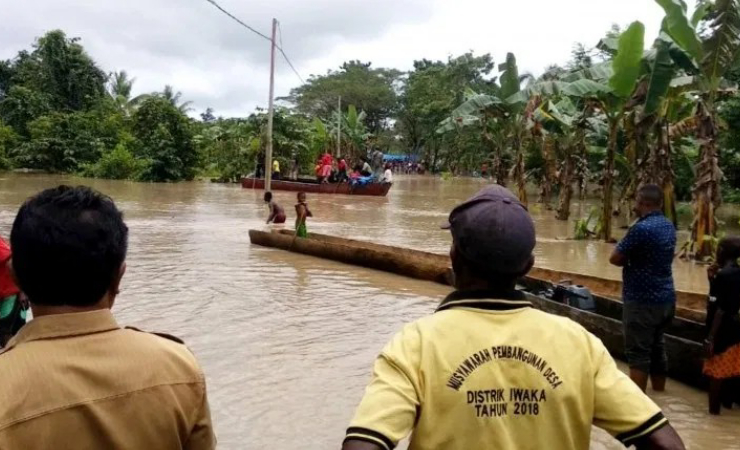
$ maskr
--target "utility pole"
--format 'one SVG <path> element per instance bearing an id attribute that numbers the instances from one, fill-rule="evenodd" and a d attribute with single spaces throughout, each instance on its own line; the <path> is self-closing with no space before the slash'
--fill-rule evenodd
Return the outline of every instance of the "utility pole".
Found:
<path id="1" fill-rule="evenodd" d="M 274 104 L 274 82 L 275 60 L 276 41 L 277 19 L 273 18 L 272 25 L 271 53 L 270 74 L 269 96 L 267 142 L 265 161 L 265 192 L 271 191 L 272 173 L 273 141 L 273 126 Z"/>
<path id="2" fill-rule="evenodd" d="M 338 112 L 337 110 L 338 115 L 337 138 L 337 155 L 336 153 L 337 158 L 341 156 L 341 121 L 342 117 L 341 106 L 341 96 L 339 96 L 338 101 Z"/>

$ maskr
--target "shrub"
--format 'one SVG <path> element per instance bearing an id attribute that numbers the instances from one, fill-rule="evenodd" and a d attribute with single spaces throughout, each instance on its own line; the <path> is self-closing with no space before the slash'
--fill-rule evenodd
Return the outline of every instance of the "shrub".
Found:
<path id="1" fill-rule="evenodd" d="M 97 163 L 85 167 L 83 174 L 87 176 L 110 179 L 137 179 L 147 166 L 147 161 L 136 159 L 132 152 L 128 150 L 125 144 L 119 143 L 111 152 L 105 153 Z"/>

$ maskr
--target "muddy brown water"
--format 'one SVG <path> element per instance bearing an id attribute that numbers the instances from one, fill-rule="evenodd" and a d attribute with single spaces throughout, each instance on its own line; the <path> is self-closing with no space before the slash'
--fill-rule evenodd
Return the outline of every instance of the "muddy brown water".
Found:
<path id="1" fill-rule="evenodd" d="M 122 323 L 181 336 L 196 353 L 206 372 L 211 406 L 221 449 L 338 449 L 346 427 L 361 396 L 377 352 L 403 323 L 430 313 L 449 290 L 442 286 L 323 260 L 250 245 L 247 229 L 263 227 L 267 211 L 261 200 L 262 191 L 243 190 L 237 186 L 202 183 L 147 184 L 41 175 L 0 174 L 0 235 L 7 235 L 20 202 L 39 190 L 62 183 L 90 185 L 112 196 L 124 212 L 131 232 L 127 274 L 114 312 Z M 445 181 L 426 177 L 399 177 L 388 198 L 361 198 L 338 196 L 309 196 L 308 200 L 315 217 L 309 222 L 309 230 L 438 252 L 448 251 L 450 236 L 438 228 L 452 207 L 484 185 L 480 180 Z M 677 383 L 670 383 L 666 394 L 653 395 L 691 449 L 740 449 L 740 410 L 709 418 L 704 393 Z M 563 240 L 572 232 L 572 223 L 559 222 L 539 205 L 531 206 L 538 230 L 537 262 L 543 267 L 617 278 L 620 272 L 606 264 L 611 245 Z M 706 291 L 704 268 L 680 262 L 675 267 L 677 285 L 683 290 Z M 623 447 L 598 429 L 592 437 L 592 449 L 618 449 Z M 276 198 L 294 219 L 294 195 L 278 192 Z M 573 215 L 586 214 L 592 205 L 573 203 Z M 737 221 L 736 212 L 728 209 L 727 221 Z"/>

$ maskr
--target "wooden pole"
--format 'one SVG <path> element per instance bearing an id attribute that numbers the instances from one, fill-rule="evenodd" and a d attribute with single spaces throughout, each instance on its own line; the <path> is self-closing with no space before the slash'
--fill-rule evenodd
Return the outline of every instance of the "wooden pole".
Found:
<path id="1" fill-rule="evenodd" d="M 267 144 L 265 160 L 265 192 L 271 191 L 272 173 L 273 141 L 273 126 L 274 104 L 274 82 L 275 60 L 276 41 L 277 19 L 273 19 L 272 26 L 271 52 L 270 73 L 268 118 L 267 139 Z"/>
<path id="2" fill-rule="evenodd" d="M 337 140 L 337 150 L 336 157 L 339 158 L 341 153 L 341 121 L 342 117 L 341 108 L 341 96 L 339 96 L 338 101 L 338 117 Z"/>

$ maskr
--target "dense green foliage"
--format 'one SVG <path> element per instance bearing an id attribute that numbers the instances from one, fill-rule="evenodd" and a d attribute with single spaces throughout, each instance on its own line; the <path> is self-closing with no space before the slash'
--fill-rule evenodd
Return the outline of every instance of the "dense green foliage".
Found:
<path id="1" fill-rule="evenodd" d="M 515 54 L 494 62 L 493 55 L 468 53 L 441 61 L 419 60 L 409 72 L 371 66 L 370 62 L 350 61 L 293 89 L 285 99 L 292 107 L 275 110 L 273 152 L 286 175 L 296 159 L 303 173 L 311 173 L 316 157 L 325 152 L 339 153 L 353 163 L 374 149 L 411 155 L 434 173 L 474 175 L 485 169 L 497 183 L 515 182 L 520 199 L 527 202 L 527 183 L 540 187 L 539 199 L 548 209 L 557 194 L 557 218 L 569 219 L 571 196 L 595 192 L 603 199 L 598 226 L 591 229 L 605 239 L 611 239 L 611 217 L 630 212 L 627 206 L 642 183 L 658 183 L 664 190 L 667 216 L 677 220 L 676 199 L 693 201 L 692 243 L 687 252 L 704 257 L 717 230 L 715 212 L 721 203 L 721 191 L 731 200 L 740 199 L 740 100 L 736 90 L 740 75 L 740 0 L 703 0 L 691 15 L 683 0 L 655 0 L 666 13 L 656 42 L 645 42 L 645 27 L 641 22 L 612 27 L 594 47 L 576 43 L 569 61 L 548 67 L 538 78 L 520 72 Z M 106 74 L 85 52 L 78 39 L 68 39 L 62 31 L 53 31 L 38 39 L 30 51 L 20 51 L 14 59 L 0 62 L 0 169 L 17 167 L 151 181 L 189 180 L 199 175 L 230 182 L 254 171 L 265 155 L 267 118 L 263 109 L 243 118 L 219 118 L 210 107 L 196 120 L 187 115 L 193 108 L 174 88 L 133 97 L 134 79 L 124 71 Z M 582 223 L 580 236 L 587 235 L 588 221 Z"/>
<path id="2" fill-rule="evenodd" d="M 377 133 L 388 125 L 388 120 L 393 117 L 398 106 L 398 98 L 396 90 L 396 85 L 401 75 L 400 71 L 390 69 L 372 68 L 370 63 L 365 63 L 358 61 L 352 61 L 344 63 L 339 71 L 329 71 L 325 76 L 312 76 L 306 84 L 292 90 L 290 95 L 287 99 L 295 102 L 298 111 L 308 115 L 318 117 L 324 120 L 329 120 L 336 110 L 339 96 L 345 105 L 354 105 L 360 110 L 365 112 L 367 124 L 370 130 Z"/>
<path id="3" fill-rule="evenodd" d="M 22 51 L 12 60 L 0 62 L 0 167 L 17 167 L 56 172 L 74 172 L 110 178 L 132 178 L 150 181 L 173 181 L 193 178 L 198 168 L 198 157 L 195 146 L 192 122 L 184 113 L 189 105 L 179 101 L 180 95 L 167 86 L 163 93 L 131 98 L 133 81 L 124 71 L 107 76 L 85 52 L 78 39 L 69 39 L 62 31 L 52 31 L 37 40 L 31 52 Z"/>

